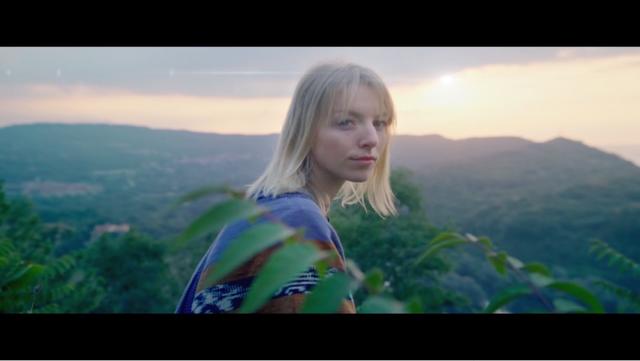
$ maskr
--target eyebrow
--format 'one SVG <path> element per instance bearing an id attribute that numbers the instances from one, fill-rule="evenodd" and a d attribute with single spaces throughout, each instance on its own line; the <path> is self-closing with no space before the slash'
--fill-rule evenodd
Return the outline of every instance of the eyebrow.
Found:
<path id="1" fill-rule="evenodd" d="M 361 114 L 359 112 L 351 110 L 350 110 L 347 112 L 346 113 L 352 115 L 361 116 Z M 346 110 L 334 110 L 334 113 L 339 114 L 345 113 L 345 111 Z"/>
<path id="2" fill-rule="evenodd" d="M 354 116 L 359 118 L 363 118 L 363 116 L 361 113 L 354 111 L 348 111 L 346 114 Z M 383 113 L 382 114 L 378 114 L 377 113 L 376 118 L 386 118 L 387 116 L 387 114 Z M 338 110 L 334 111 L 334 114 L 343 114 L 345 113 L 344 110 Z"/>

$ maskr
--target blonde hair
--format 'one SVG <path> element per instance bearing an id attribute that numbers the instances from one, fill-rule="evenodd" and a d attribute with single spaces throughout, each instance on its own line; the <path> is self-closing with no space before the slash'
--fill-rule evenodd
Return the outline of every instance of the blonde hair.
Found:
<path id="1" fill-rule="evenodd" d="M 341 95 L 349 105 L 358 87 L 362 85 L 369 87 L 377 94 L 382 112 L 386 115 L 389 126 L 385 131 L 391 135 L 395 129 L 396 117 L 393 103 L 389 91 L 379 76 L 368 68 L 351 63 L 331 62 L 317 65 L 305 73 L 297 85 L 276 148 L 275 153 L 263 174 L 251 184 L 247 185 L 246 198 L 257 200 L 260 193 L 269 196 L 276 196 L 283 193 L 297 191 L 308 188 L 311 163 L 310 154 L 316 132 L 320 125 L 328 120 L 337 97 Z M 395 198 L 390 185 L 390 136 L 379 155 L 372 176 L 364 182 L 345 182 L 336 195 L 336 199 L 341 200 L 341 207 L 358 203 L 367 211 L 364 200 L 365 196 L 373 209 L 381 217 L 398 214 L 394 202 Z M 320 197 L 311 186 L 308 190 L 316 200 L 323 211 L 327 212 L 332 200 Z"/>

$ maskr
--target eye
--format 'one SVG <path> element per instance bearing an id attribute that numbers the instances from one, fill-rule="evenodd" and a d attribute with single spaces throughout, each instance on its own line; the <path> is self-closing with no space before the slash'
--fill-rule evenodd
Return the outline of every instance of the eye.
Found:
<path id="1" fill-rule="evenodd" d="M 389 122 L 381 120 L 376 120 L 378 121 L 374 121 L 374 126 L 379 129 L 383 129 L 387 127 Z"/>
<path id="2" fill-rule="evenodd" d="M 351 126 L 354 123 L 353 120 L 349 119 L 342 119 L 337 122 L 337 125 L 344 128 Z"/>

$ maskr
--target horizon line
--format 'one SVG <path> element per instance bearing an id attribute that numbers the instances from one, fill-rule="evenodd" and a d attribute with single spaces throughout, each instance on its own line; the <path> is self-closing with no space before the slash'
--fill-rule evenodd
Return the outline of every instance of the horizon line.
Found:
<path id="1" fill-rule="evenodd" d="M 279 132 L 271 133 L 250 134 L 244 133 L 227 133 L 208 131 L 193 130 L 182 128 L 174 128 L 154 127 L 146 125 L 127 124 L 107 122 L 75 122 L 53 121 L 42 121 L 38 122 L 0 125 L 0 129 L 12 127 L 42 125 L 68 125 L 109 126 L 138 128 L 142 128 L 152 130 L 159 130 L 205 134 L 219 135 L 238 136 L 266 136 L 279 135 Z M 565 139 L 578 142 L 585 143 L 585 141 L 561 135 L 556 136 L 544 141 L 535 141 L 520 135 L 501 135 L 479 136 L 473 136 L 462 138 L 453 138 L 436 133 L 418 134 L 401 134 L 399 133 L 392 136 L 415 137 L 439 137 L 446 140 L 457 141 L 479 139 L 506 138 L 515 138 L 536 143 L 543 143 L 559 139 Z M 615 144 L 620 146 L 625 145 L 640 145 L 640 144 Z"/>

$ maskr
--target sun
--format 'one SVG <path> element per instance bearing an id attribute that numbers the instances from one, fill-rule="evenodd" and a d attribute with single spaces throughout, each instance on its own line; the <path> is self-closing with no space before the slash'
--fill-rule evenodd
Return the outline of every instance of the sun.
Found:
<path id="1" fill-rule="evenodd" d="M 440 77 L 440 83 L 446 86 L 449 86 L 453 84 L 455 80 L 453 76 L 451 75 L 444 75 Z"/>
<path id="2" fill-rule="evenodd" d="M 422 107 L 432 108 L 449 107 L 463 107 L 470 97 L 468 86 L 460 74 L 450 74 L 444 74 L 427 82 L 422 85 L 420 94 L 417 98 L 416 102 Z"/>

